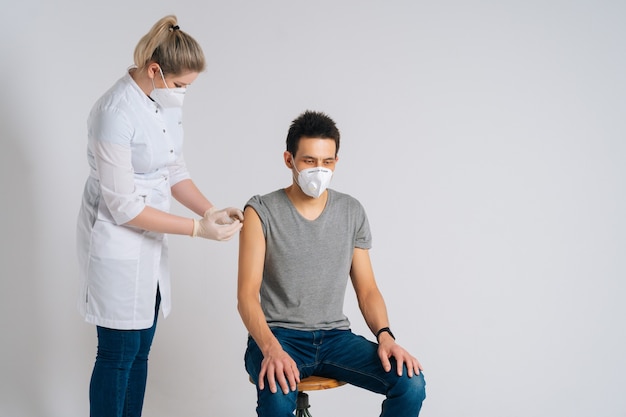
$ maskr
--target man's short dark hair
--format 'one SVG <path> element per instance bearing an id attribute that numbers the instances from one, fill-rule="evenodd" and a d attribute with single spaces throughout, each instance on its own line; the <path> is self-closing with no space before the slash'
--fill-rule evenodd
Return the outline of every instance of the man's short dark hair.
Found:
<path id="1" fill-rule="evenodd" d="M 286 150 L 294 156 L 297 152 L 299 142 L 302 137 L 314 138 L 331 139 L 335 141 L 336 147 L 335 157 L 338 154 L 340 142 L 340 133 L 334 121 L 325 113 L 307 110 L 292 121 L 291 125 L 289 129 L 286 141 Z"/>

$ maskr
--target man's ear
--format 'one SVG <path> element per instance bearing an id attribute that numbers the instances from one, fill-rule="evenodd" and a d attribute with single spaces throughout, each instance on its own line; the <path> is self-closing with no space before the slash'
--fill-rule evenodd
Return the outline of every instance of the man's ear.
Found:
<path id="1" fill-rule="evenodd" d="M 285 151 L 283 155 L 285 164 L 289 169 L 293 169 L 294 163 L 292 154 L 288 151 Z"/>

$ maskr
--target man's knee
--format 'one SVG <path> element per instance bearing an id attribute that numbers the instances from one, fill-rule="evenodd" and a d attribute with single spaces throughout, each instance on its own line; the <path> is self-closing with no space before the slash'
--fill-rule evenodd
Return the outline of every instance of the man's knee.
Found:
<path id="1" fill-rule="evenodd" d="M 271 393 L 267 385 L 263 391 L 258 392 L 258 406 L 257 408 L 258 416 L 265 417 L 263 416 L 274 417 L 293 416 L 296 406 L 297 392 L 290 392 L 289 394 L 285 394 L 280 390 L 275 393 Z"/>
<path id="2" fill-rule="evenodd" d="M 419 375 L 415 375 L 409 378 L 406 374 L 399 378 L 395 386 L 388 392 L 388 397 L 395 397 L 400 398 L 408 404 L 411 404 L 411 408 L 421 408 L 422 403 L 426 397 L 426 392 L 425 387 L 426 385 L 424 377 L 422 373 Z"/>
<path id="3" fill-rule="evenodd" d="M 424 377 L 422 373 L 418 374 L 420 375 L 415 375 L 411 378 L 409 378 L 411 387 L 412 396 L 420 403 L 426 398 L 426 388 L 425 390 L 426 385 Z"/>

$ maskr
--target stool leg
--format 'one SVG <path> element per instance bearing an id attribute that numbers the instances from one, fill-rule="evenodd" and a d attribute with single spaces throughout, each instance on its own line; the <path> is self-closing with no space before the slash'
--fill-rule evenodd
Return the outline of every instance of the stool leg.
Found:
<path id="1" fill-rule="evenodd" d="M 304 392 L 300 391 L 298 393 L 297 400 L 296 405 L 297 403 L 295 417 L 312 417 L 308 410 L 309 406 L 310 407 L 308 394 Z"/>

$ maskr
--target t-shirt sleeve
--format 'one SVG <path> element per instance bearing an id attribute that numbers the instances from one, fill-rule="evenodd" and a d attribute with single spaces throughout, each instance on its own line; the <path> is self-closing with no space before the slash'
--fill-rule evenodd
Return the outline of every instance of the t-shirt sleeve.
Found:
<path id="1" fill-rule="evenodd" d="M 360 203 L 355 200 L 357 207 L 356 209 L 358 214 L 356 217 L 357 221 L 355 238 L 355 242 L 354 244 L 355 248 L 364 249 L 371 249 L 372 245 L 372 237 L 367 215 L 363 207 Z"/>
<path id="2" fill-rule="evenodd" d="M 268 211 L 260 195 L 255 195 L 249 199 L 244 208 L 248 206 L 255 210 L 260 219 L 264 236 L 267 236 L 267 227 Z"/>

